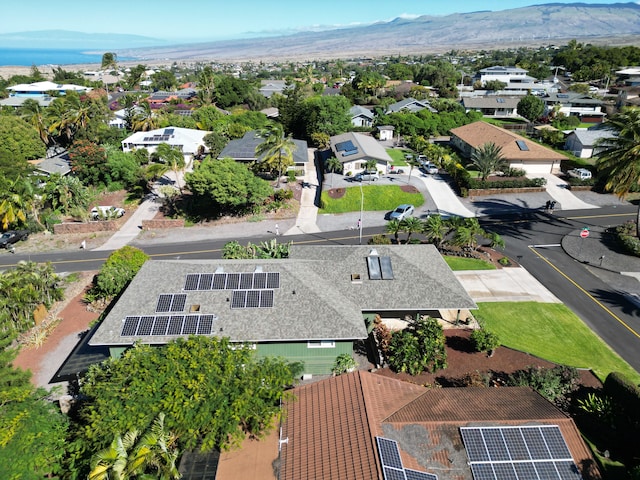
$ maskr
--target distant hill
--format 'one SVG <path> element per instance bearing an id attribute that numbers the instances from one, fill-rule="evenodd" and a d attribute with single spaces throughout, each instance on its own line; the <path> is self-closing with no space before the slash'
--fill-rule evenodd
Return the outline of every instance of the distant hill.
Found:
<path id="1" fill-rule="evenodd" d="M 61 30 L 45 30 L 41 31 L 20 32 L 0 34 L 0 48 L 37 48 L 86 50 L 99 49 L 102 53 L 106 49 L 133 48 L 157 46 L 166 44 L 166 42 L 153 38 L 136 35 L 112 34 L 93 34 Z"/>
<path id="2" fill-rule="evenodd" d="M 640 42 L 640 5 L 635 3 L 593 4 L 576 3 L 570 4 L 551 3 L 493 12 L 483 11 L 437 16 L 424 15 L 414 19 L 400 19 L 363 26 L 318 32 L 301 33 L 284 37 L 275 37 L 168 46 L 156 48 L 118 50 L 119 55 L 146 59 L 193 60 L 203 59 L 228 60 L 302 58 L 326 58 L 407 53 L 433 53 L 456 49 L 503 48 L 508 46 L 559 43 L 572 39 L 582 42 L 627 44 Z"/>

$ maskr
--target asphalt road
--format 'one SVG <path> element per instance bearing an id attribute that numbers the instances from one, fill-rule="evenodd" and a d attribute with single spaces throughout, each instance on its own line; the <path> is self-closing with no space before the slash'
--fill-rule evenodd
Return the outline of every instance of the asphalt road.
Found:
<path id="1" fill-rule="evenodd" d="M 638 289 L 638 281 L 634 278 L 612 273 L 583 263 L 567 255 L 560 246 L 563 237 L 583 227 L 616 225 L 634 217 L 638 207 L 626 207 L 604 208 L 589 211 L 563 212 L 558 215 L 548 215 L 541 213 L 515 216 L 508 218 L 485 219 L 482 226 L 502 234 L 507 246 L 504 253 L 516 260 L 575 313 L 600 337 L 635 369 L 640 372 L 640 312 L 621 296 L 621 291 L 627 289 L 633 291 Z"/>
<path id="2" fill-rule="evenodd" d="M 612 273 L 578 262 L 566 254 L 560 246 L 562 237 L 584 226 L 604 226 L 618 224 L 635 217 L 637 207 L 626 206 L 574 212 L 557 212 L 555 216 L 537 212 L 506 216 L 480 218 L 483 227 L 501 234 L 507 246 L 505 252 L 508 256 L 517 261 L 583 320 L 586 324 L 635 369 L 640 371 L 640 312 L 621 297 L 619 291 L 634 286 L 637 291 L 637 279 Z M 92 270 L 98 270 L 110 252 L 79 251 L 71 252 L 3 255 L 0 269 L 10 268 L 21 260 L 52 263 L 58 273 Z M 145 246 L 143 250 L 154 259 L 202 259 L 221 258 L 221 249 L 229 239 Z M 306 244 L 331 244 L 346 245 L 359 243 L 358 232 L 350 230 L 287 237 L 283 240 Z M 363 229 L 363 244 L 373 235 L 384 231 L 383 226 Z M 272 235 L 263 238 L 237 239 L 241 244 L 271 240 Z"/>

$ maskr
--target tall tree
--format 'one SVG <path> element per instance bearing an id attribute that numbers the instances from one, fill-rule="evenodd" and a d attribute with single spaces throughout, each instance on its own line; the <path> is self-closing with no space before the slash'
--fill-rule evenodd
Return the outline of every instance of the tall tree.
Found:
<path id="1" fill-rule="evenodd" d="M 623 199 L 635 185 L 640 185 L 640 107 L 626 109 L 608 118 L 605 125 L 614 132 L 616 136 L 612 138 L 602 139 L 597 142 L 597 147 L 602 149 L 599 154 L 597 163 L 598 169 L 606 179 L 605 188 Z M 637 236 L 640 237 L 640 204 L 637 219 Z"/>
<path id="2" fill-rule="evenodd" d="M 536 96 L 528 94 L 519 101 L 517 105 L 517 113 L 523 117 L 530 121 L 534 121 L 541 117 L 544 112 L 545 105 L 543 100 Z"/>
<path id="3" fill-rule="evenodd" d="M 51 138 L 49 134 L 48 127 L 43 109 L 37 101 L 33 99 L 27 99 L 18 110 L 21 118 L 31 125 L 36 128 L 41 139 L 45 146 L 49 146 Z"/>
<path id="4" fill-rule="evenodd" d="M 401 222 L 401 230 L 408 234 L 405 243 L 409 243 L 411 236 L 415 233 L 419 233 L 423 231 L 423 222 L 419 218 L 413 217 L 406 217 Z"/>
<path id="5" fill-rule="evenodd" d="M 173 147 L 165 143 L 161 143 L 157 148 L 155 153 L 159 160 L 164 164 L 174 173 L 180 194 L 182 194 L 182 184 L 180 178 L 180 173 L 185 167 L 185 159 L 181 150 L 177 147 Z"/>
<path id="6" fill-rule="evenodd" d="M 338 171 L 342 171 L 343 167 L 343 165 L 341 161 L 335 157 L 330 157 L 326 162 L 326 170 L 330 173 L 334 173 Z M 332 179 L 331 182 L 330 186 L 332 187 Z"/>
<path id="7" fill-rule="evenodd" d="M 504 170 L 508 164 L 502 155 L 502 149 L 493 142 L 488 142 L 473 150 L 471 157 L 471 162 L 479 171 L 483 182 L 494 171 Z"/>
<path id="8" fill-rule="evenodd" d="M 293 158 L 293 154 L 297 147 L 291 136 L 285 136 L 282 125 L 278 123 L 273 123 L 259 131 L 258 135 L 265 140 L 256 146 L 255 154 L 258 159 L 257 168 L 266 168 L 277 174 L 277 186 L 280 186 L 280 179 L 285 169 L 294 164 Z"/>

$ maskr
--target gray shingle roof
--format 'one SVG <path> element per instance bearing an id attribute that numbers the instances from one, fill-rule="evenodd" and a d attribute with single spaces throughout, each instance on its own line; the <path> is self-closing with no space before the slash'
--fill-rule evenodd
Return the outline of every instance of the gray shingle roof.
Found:
<path id="1" fill-rule="evenodd" d="M 387 109 L 387 113 L 395 113 L 399 112 L 403 110 L 407 110 L 411 112 L 417 112 L 426 108 L 433 113 L 438 113 L 433 107 L 431 107 L 428 101 L 423 101 L 417 100 L 413 98 L 406 98 L 389 106 Z"/>
<path id="2" fill-rule="evenodd" d="M 394 280 L 369 280 L 366 258 L 372 248 L 365 246 L 293 246 L 289 260 L 233 260 L 147 261 L 113 307 L 90 341 L 91 345 L 131 345 L 137 338 L 152 344 L 163 344 L 177 337 L 171 336 L 124 337 L 120 335 L 125 316 L 155 315 L 159 294 L 187 294 L 184 312 L 175 312 L 184 315 L 195 305 L 199 306 L 198 314 L 217 315 L 212 335 L 228 336 L 233 342 L 248 342 L 324 340 L 350 340 L 367 337 L 367 333 L 362 316 L 362 311 L 426 311 L 438 309 L 475 308 L 475 304 L 432 245 L 376 246 L 378 255 L 391 257 Z M 213 273 L 221 267 L 227 273 L 253 272 L 260 266 L 263 272 L 280 272 L 280 288 L 274 289 L 273 308 L 231 309 L 232 290 L 183 291 L 187 273 Z M 360 275 L 360 283 L 352 282 L 352 273 Z"/>
<path id="3" fill-rule="evenodd" d="M 244 162 L 251 162 L 256 160 L 256 155 L 255 153 L 256 147 L 262 143 L 264 139 L 258 136 L 258 132 L 254 130 L 245 134 L 242 138 L 229 141 L 223 149 L 218 157 L 220 159 L 227 158 L 231 158 L 237 161 Z M 308 146 L 306 141 L 302 140 L 292 139 L 297 148 L 293 152 L 293 159 L 295 164 L 305 164 L 308 160 L 308 153 L 307 155 Z"/>
<path id="4" fill-rule="evenodd" d="M 330 138 L 330 145 L 335 157 L 344 163 L 356 160 L 369 159 L 373 159 L 383 162 L 391 163 L 392 159 L 381 144 L 374 138 L 370 136 L 353 132 L 348 132 L 343 134 L 337 135 Z M 343 151 L 337 152 L 336 145 L 350 140 L 358 152 L 348 156 L 343 156 Z"/>

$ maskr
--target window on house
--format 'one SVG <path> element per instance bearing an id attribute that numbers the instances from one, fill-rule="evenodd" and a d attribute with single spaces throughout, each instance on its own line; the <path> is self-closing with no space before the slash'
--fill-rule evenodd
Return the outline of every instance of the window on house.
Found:
<path id="1" fill-rule="evenodd" d="M 308 341 L 308 348 L 335 348 L 335 341 L 329 341 L 323 340 L 325 341 Z"/>

